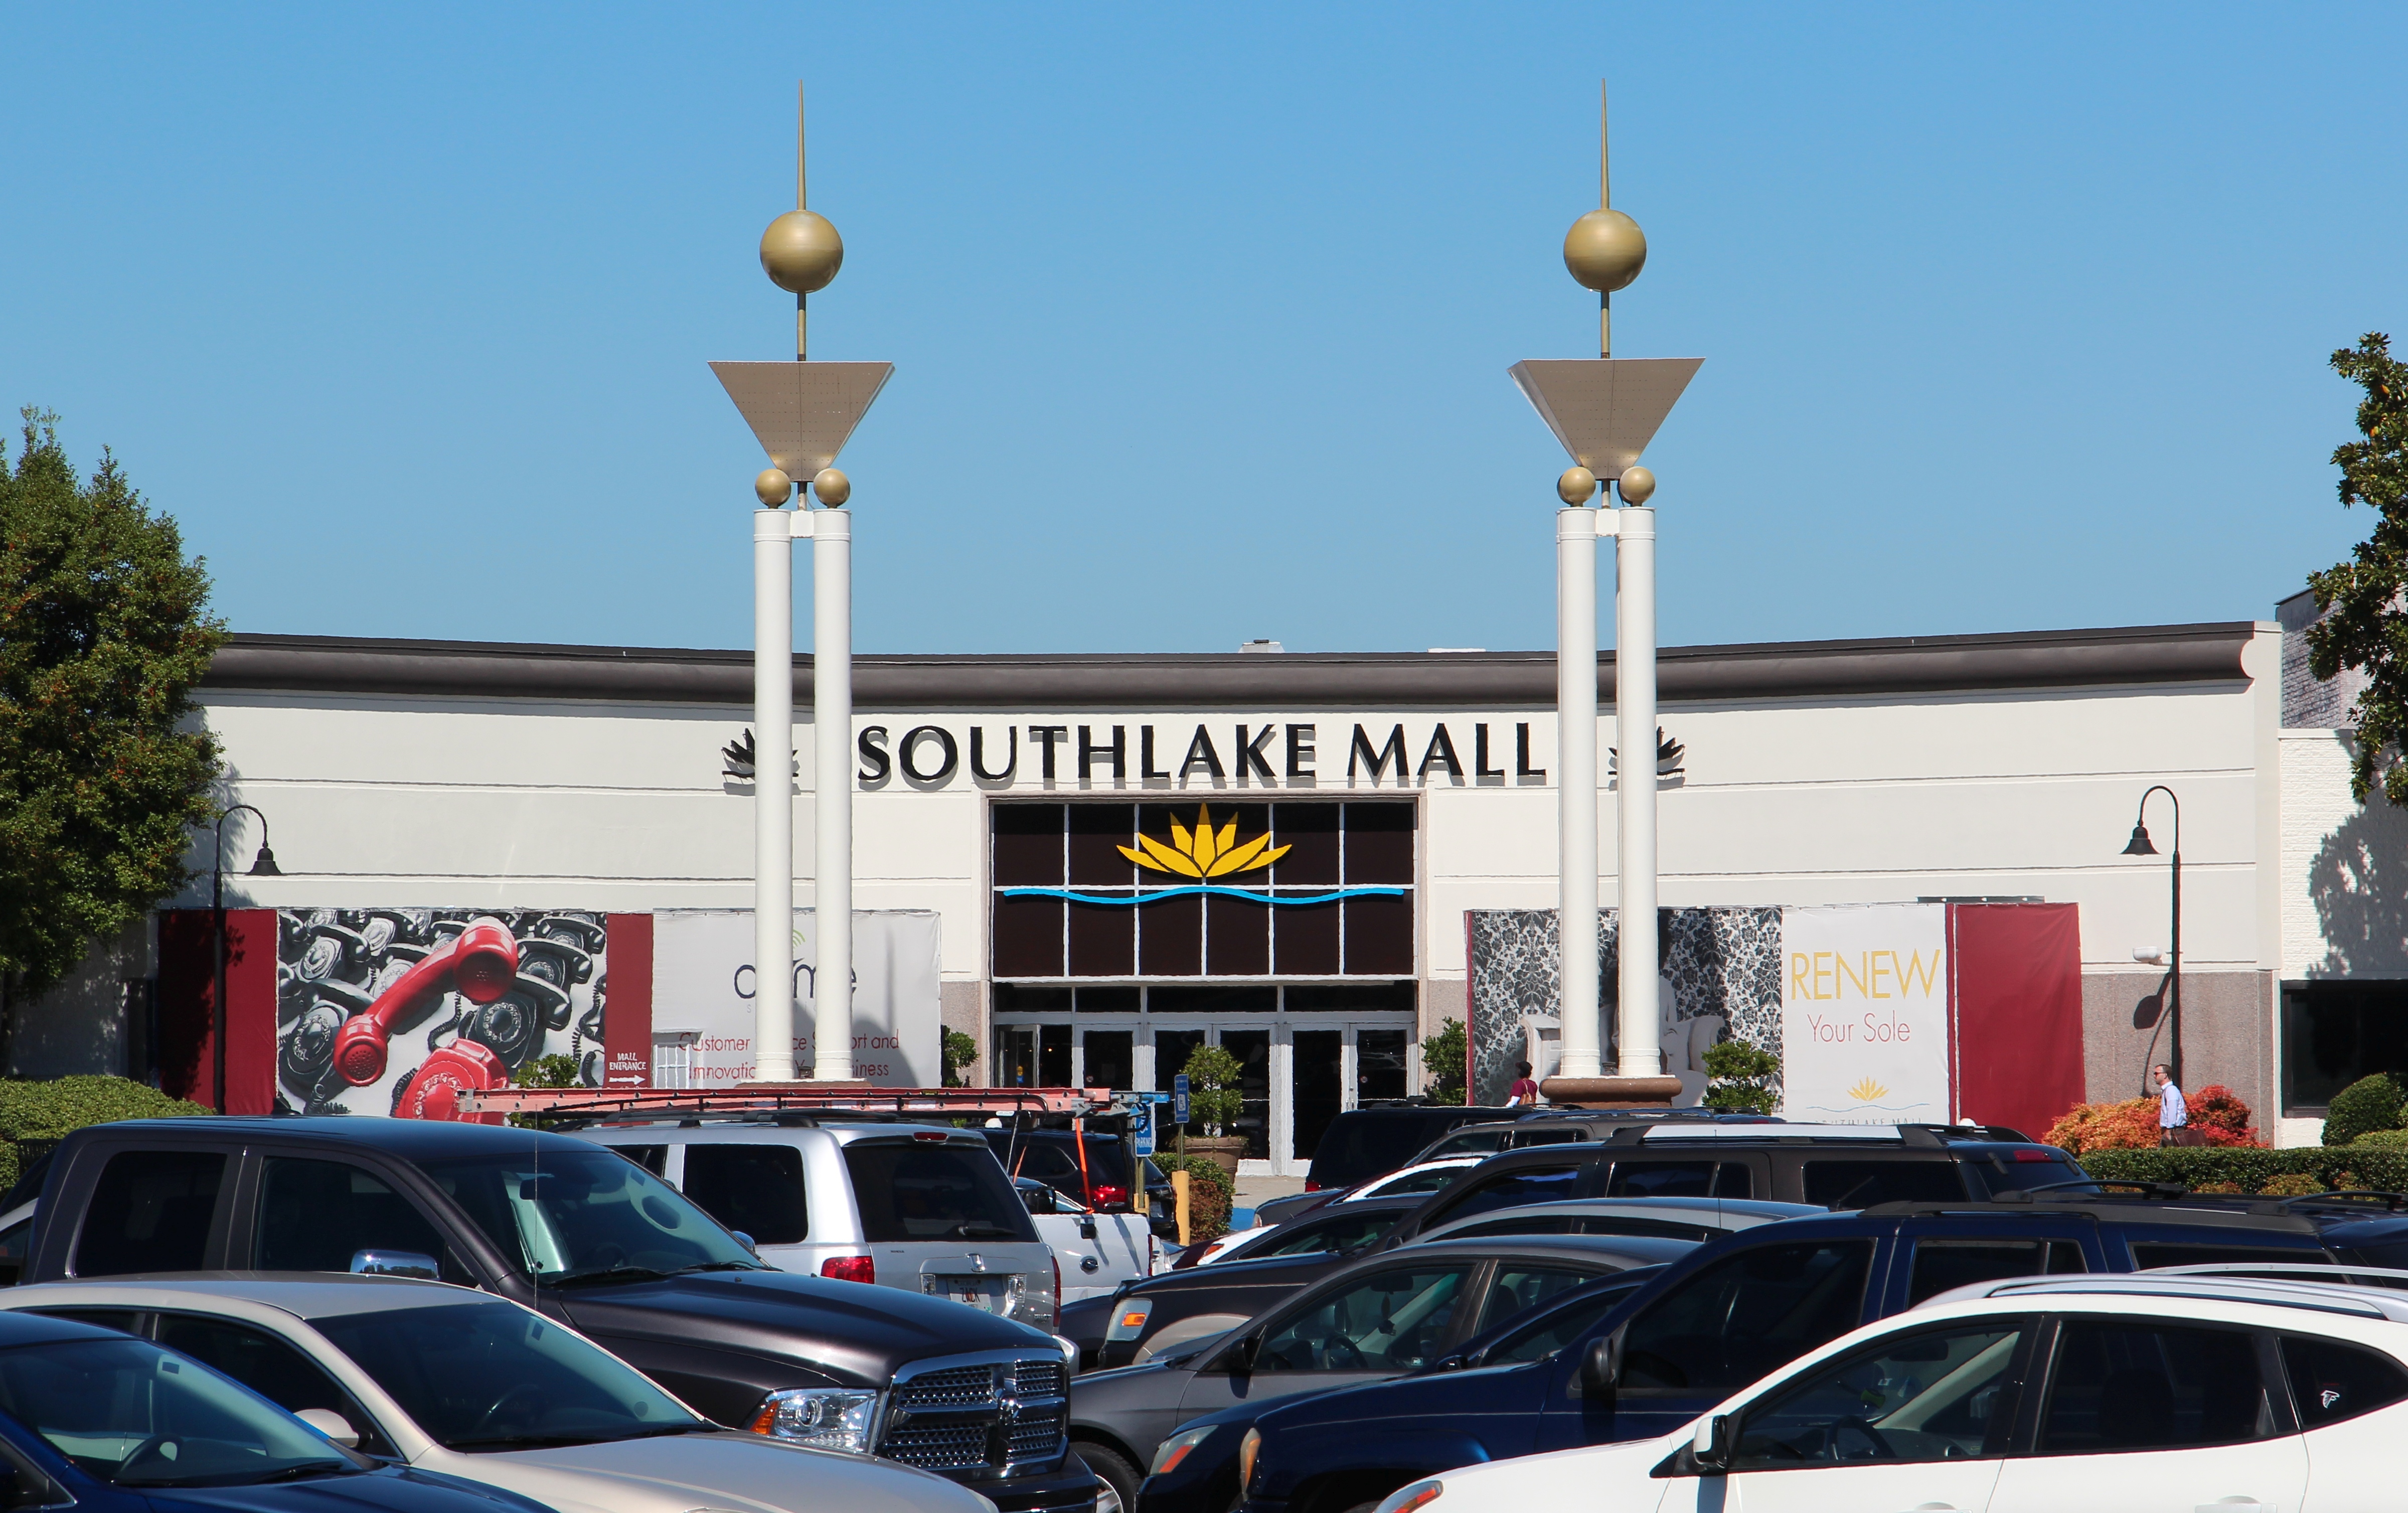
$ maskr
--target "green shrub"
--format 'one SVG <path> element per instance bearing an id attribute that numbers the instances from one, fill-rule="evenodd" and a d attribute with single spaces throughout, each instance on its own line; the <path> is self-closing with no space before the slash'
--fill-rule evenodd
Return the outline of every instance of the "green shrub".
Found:
<path id="1" fill-rule="evenodd" d="M 2331 1098 L 2324 1127 L 2323 1143 L 2329 1146 L 2348 1146 L 2365 1132 L 2400 1127 L 2403 1094 L 2400 1084 L 2388 1073 L 2373 1074 L 2352 1084 Z"/>
<path id="2" fill-rule="evenodd" d="M 2260 1196 L 2287 1197 L 2306 1196 L 2330 1190 L 2314 1175 L 2302 1173 L 2286 1173 L 2272 1176 L 2259 1190 Z"/>
<path id="3" fill-rule="evenodd" d="M 2379 1129 L 2360 1135 L 2350 1143 L 2353 1148 L 2392 1148 L 2408 1149 L 2408 1129 Z"/>
<path id="4" fill-rule="evenodd" d="M 1151 1159 L 1165 1174 L 1184 1170 L 1190 1176 L 1190 1242 L 1206 1243 L 1227 1232 L 1234 1204 L 1234 1183 L 1224 1170 L 1208 1157 L 1157 1151 Z"/>
<path id="5" fill-rule="evenodd" d="M 16 1141 L 55 1139 L 90 1125 L 136 1118 L 208 1115 L 210 1111 L 196 1103 L 176 1099 L 142 1084 L 115 1076 L 79 1075 L 44 1081 L 10 1079 L 0 1082 L 0 1191 L 14 1185 L 20 1173 Z"/>
<path id="6" fill-rule="evenodd" d="M 1702 1099 L 1703 1106 L 1724 1111 L 1771 1115 L 1778 1099 L 1773 1084 L 1781 1071 L 1781 1058 L 1743 1041 L 1727 1038 L 1706 1050 L 1702 1060 L 1712 1081 Z"/>
<path id="7" fill-rule="evenodd" d="M 946 1087 L 967 1086 L 962 1074 L 965 1069 L 976 1063 L 978 1057 L 977 1042 L 971 1035 L 947 1027 L 942 1032 L 940 1054 L 942 1085 Z"/>
<path id="8" fill-rule="evenodd" d="M 2234 1183 L 2242 1192 L 2261 1193 L 2280 1176 L 2311 1177 L 2322 1189 L 2369 1189 L 2408 1193 L 2408 1147 L 2358 1146 L 2344 1150 L 2317 1146 L 2277 1148 L 2231 1146 L 2123 1148 L 2088 1152 L 2078 1157 L 2079 1165 L 2095 1178 L 2128 1181 L 2177 1181 L 2198 1191 L 2216 1183 Z"/>
<path id="9" fill-rule="evenodd" d="M 1427 1079 L 1426 1099 L 1431 1104 L 1464 1105 L 1469 1101 L 1466 1082 L 1468 1045 L 1465 1025 L 1460 1019 L 1447 1018 L 1440 1033 L 1419 1043 Z"/>

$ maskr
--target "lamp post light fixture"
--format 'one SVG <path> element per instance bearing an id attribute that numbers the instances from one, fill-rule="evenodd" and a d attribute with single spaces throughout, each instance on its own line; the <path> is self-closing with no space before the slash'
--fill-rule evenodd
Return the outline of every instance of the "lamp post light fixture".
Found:
<path id="1" fill-rule="evenodd" d="M 2181 860 L 2179 840 L 2179 799 L 2170 787 L 2157 784 L 2143 793 L 2129 841 L 2121 854 L 2139 857 L 2158 855 L 2143 824 L 2148 798 L 2162 791 L 2173 807 L 2172 850 L 2171 856 L 2171 916 L 2167 1008 L 2168 1042 L 2167 1064 L 2176 1085 L 2182 1085 L 2183 1072 L 2181 1034 Z"/>
<path id="2" fill-rule="evenodd" d="M 1619 857 L 1618 1052 L 1612 1075 L 1605 1072 L 1598 970 L 1597 540 L 1612 536 L 1616 553 L 1615 743 L 1624 754 L 1656 752 L 1655 569 L 1655 477 L 1638 460 L 1703 359 L 1612 359 L 1610 295 L 1635 280 L 1646 261 L 1646 240 L 1634 220 L 1611 207 L 1603 89 L 1600 85 L 1600 207 L 1577 220 L 1564 241 L 1564 263 L 1575 281 L 1601 296 L 1597 360 L 1525 360 L 1509 373 L 1576 463 L 1557 480 L 1558 652 L 1559 966 L 1561 1061 L 1542 1089 L 1551 1101 L 1609 1107 L 1665 1105 L 1680 1091 L 1677 1080 L 1664 1074 L 1657 1033 L 1656 762 L 1635 758 L 1622 763 L 1616 778 Z M 1620 495 L 1621 509 L 1591 510 L 1601 478 Z"/>
<path id="3" fill-rule="evenodd" d="M 813 543 L 814 914 L 819 936 L 814 974 L 814 1081 L 853 1081 L 852 1007 L 851 521 L 849 479 L 832 464 L 894 369 L 888 362 L 809 362 L 806 298 L 833 281 L 842 263 L 842 240 L 827 219 L 808 209 L 801 88 L 798 84 L 796 209 L 775 219 L 760 240 L 760 263 L 773 284 L 796 295 L 796 358 L 789 362 L 714 362 L 710 365 L 773 465 L 756 477 L 754 520 L 755 1081 L 775 1084 L 795 1081 L 793 919 L 796 895 L 793 859 L 794 756 L 793 542 L 806 539 Z M 822 508 L 787 510 L 799 480 Z"/>
<path id="4" fill-rule="evenodd" d="M 228 1011 L 227 1000 L 226 915 L 223 898 L 223 832 L 226 820 L 236 813 L 247 813 L 257 818 L 262 829 L 262 840 L 249 876 L 282 876 L 268 841 L 268 827 L 265 815 L 253 806 L 236 803 L 222 813 L 214 828 L 212 907 L 214 955 L 214 993 L 212 1008 L 213 1108 L 220 1114 L 226 1112 Z"/>

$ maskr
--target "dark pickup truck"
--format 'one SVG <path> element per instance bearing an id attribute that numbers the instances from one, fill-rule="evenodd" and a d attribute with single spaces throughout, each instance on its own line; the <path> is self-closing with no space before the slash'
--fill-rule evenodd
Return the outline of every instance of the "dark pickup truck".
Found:
<path id="1" fill-rule="evenodd" d="M 1061 1342 L 1037 1329 L 954 1303 L 884 1287 L 789 1274 L 764 1265 L 743 1242 L 639 1165 L 585 1141 L 523 1130 L 399 1118 L 153 1119 L 93 1127 L 70 1135 L 49 1160 L 24 1267 L 25 1281 L 217 1270 L 396 1272 L 484 1289 L 565 1320 L 718 1422 L 828 1449 L 877 1455 L 947 1476 L 989 1498 L 1002 1513 L 1094 1513 L 1099 1482 L 1067 1445 L 1068 1364 Z"/>

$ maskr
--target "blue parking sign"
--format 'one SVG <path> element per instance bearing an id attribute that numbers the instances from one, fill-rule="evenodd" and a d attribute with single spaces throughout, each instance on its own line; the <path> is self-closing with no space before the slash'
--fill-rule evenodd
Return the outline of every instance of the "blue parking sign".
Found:
<path id="1" fill-rule="evenodd" d="M 1190 1081 L 1188 1075 L 1182 1073 L 1174 1076 L 1173 1102 L 1173 1123 L 1180 1125 L 1190 1123 Z"/>

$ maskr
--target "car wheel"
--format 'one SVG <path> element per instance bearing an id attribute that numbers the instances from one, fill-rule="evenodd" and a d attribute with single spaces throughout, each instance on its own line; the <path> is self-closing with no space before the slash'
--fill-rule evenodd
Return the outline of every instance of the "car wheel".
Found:
<path id="1" fill-rule="evenodd" d="M 1143 1478 L 1142 1473 L 1129 1461 L 1115 1450 L 1095 1442 L 1082 1440 L 1073 1442 L 1072 1448 L 1092 1472 L 1111 1485 L 1120 1497 L 1123 1508 L 1128 1513 L 1136 1513 L 1138 1486 Z"/>

